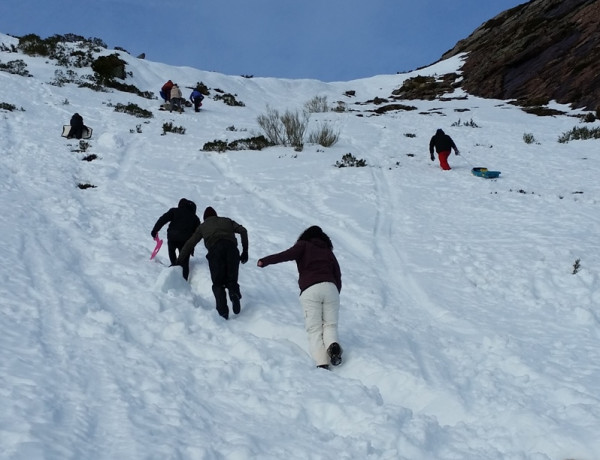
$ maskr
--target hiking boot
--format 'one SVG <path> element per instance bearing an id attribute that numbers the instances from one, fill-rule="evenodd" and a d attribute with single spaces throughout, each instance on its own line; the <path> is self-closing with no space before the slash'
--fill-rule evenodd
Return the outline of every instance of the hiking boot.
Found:
<path id="1" fill-rule="evenodd" d="M 318 365 L 317 368 L 321 368 L 324 369 L 329 370 L 329 365 L 325 364 L 323 365 Z"/>
<path id="2" fill-rule="evenodd" d="M 240 313 L 241 307 L 240 301 L 241 297 L 241 293 L 237 292 L 231 292 L 230 290 L 229 296 L 232 303 L 232 305 L 233 313 L 237 315 L 238 314 Z"/>
<path id="3" fill-rule="evenodd" d="M 327 353 L 330 358 L 331 362 L 332 365 L 337 366 L 342 363 L 342 355 L 343 351 L 341 347 L 337 342 L 333 342 L 327 349 Z"/>
<path id="4" fill-rule="evenodd" d="M 241 307 L 240 301 L 239 297 L 235 296 L 233 296 L 232 299 L 232 305 L 233 313 L 237 315 L 238 314 L 240 313 Z"/>

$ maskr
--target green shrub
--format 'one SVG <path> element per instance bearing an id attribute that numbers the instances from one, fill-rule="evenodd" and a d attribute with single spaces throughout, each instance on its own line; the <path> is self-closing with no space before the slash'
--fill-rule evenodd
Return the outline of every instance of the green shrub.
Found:
<path id="1" fill-rule="evenodd" d="M 535 139 L 533 134 L 531 133 L 524 133 L 523 135 L 523 139 L 526 144 L 530 144 L 535 143 Z"/>
<path id="2" fill-rule="evenodd" d="M 451 124 L 452 127 L 463 126 L 471 127 L 474 128 L 478 128 L 479 126 L 471 118 L 471 120 L 466 122 L 462 122 L 460 118 L 458 121 Z"/>
<path id="3" fill-rule="evenodd" d="M 0 109 L 3 110 L 12 111 L 16 110 L 16 106 L 15 105 L 4 102 L 0 102 Z"/>
<path id="4" fill-rule="evenodd" d="M 115 107 L 115 111 L 129 114 L 139 118 L 153 118 L 153 114 L 149 111 L 140 107 L 134 103 L 129 103 L 126 105 L 119 103 Z"/>
<path id="5" fill-rule="evenodd" d="M 118 54 L 114 53 L 107 56 L 101 56 L 91 63 L 91 67 L 100 83 L 105 84 L 111 81 L 115 78 L 121 79 L 122 80 L 126 78 L 126 74 L 125 70 L 126 62 L 120 58 Z"/>
<path id="6" fill-rule="evenodd" d="M 590 129 L 586 127 L 574 127 L 572 130 L 562 134 L 557 141 L 560 143 L 566 143 L 572 140 L 600 139 L 600 127 Z"/>
<path id="7" fill-rule="evenodd" d="M 242 101 L 237 101 L 234 95 L 227 93 L 223 93 L 225 94 L 219 94 L 215 96 L 214 95 L 214 100 L 219 101 L 217 100 L 222 100 L 226 105 L 244 107 L 245 105 Z"/>
<path id="8" fill-rule="evenodd" d="M 592 123 L 596 121 L 596 119 L 597 119 L 595 114 L 591 112 L 589 112 L 584 116 L 582 117 L 582 121 L 586 123 Z"/>
<path id="9" fill-rule="evenodd" d="M 363 167 L 367 166 L 366 160 L 362 159 L 357 159 L 352 153 L 348 153 L 342 156 L 341 161 L 336 162 L 335 166 L 339 168 L 348 167 Z"/>
<path id="10" fill-rule="evenodd" d="M 257 150 L 259 151 L 273 145 L 266 137 L 261 135 L 249 138 L 236 140 L 229 143 L 225 141 L 217 140 L 205 143 L 202 149 L 204 151 L 213 151 L 221 153 L 226 151 L 253 150 Z"/>
<path id="11" fill-rule="evenodd" d="M 106 44 L 101 40 L 96 38 L 85 38 L 81 36 L 73 34 L 59 35 L 54 35 L 45 39 L 41 39 L 38 35 L 33 34 L 29 34 L 19 38 L 18 49 L 25 54 L 33 56 L 43 56 L 57 61 L 59 65 L 66 66 L 87 67 L 93 62 L 93 53 L 101 51 L 102 48 L 106 48 Z M 67 45 L 68 43 L 75 44 L 70 46 Z M 75 47 L 80 49 L 73 49 Z"/>
<path id="12" fill-rule="evenodd" d="M 0 70 L 8 73 L 17 75 L 30 77 L 32 76 L 27 69 L 26 63 L 22 60 L 13 60 L 6 63 L 0 62 Z"/>
<path id="13" fill-rule="evenodd" d="M 259 151 L 265 148 L 272 146 L 265 136 L 258 136 L 242 139 L 236 140 L 231 142 L 227 145 L 227 149 L 235 151 L 238 150 L 257 150 Z"/>
<path id="14" fill-rule="evenodd" d="M 164 135 L 168 132 L 180 134 L 185 134 L 186 129 L 180 126 L 178 127 L 174 126 L 173 123 L 169 122 L 165 122 L 162 127 L 163 131 L 163 135 Z"/>

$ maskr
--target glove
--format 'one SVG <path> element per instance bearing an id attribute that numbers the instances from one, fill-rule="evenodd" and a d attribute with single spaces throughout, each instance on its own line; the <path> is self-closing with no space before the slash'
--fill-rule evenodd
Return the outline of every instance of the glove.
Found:
<path id="1" fill-rule="evenodd" d="M 151 237 L 154 239 L 156 239 L 157 233 L 156 231 L 155 233 L 154 229 L 152 232 L 151 230 Z"/>
<path id="2" fill-rule="evenodd" d="M 459 155 L 459 151 L 457 149 L 455 152 L 455 155 L 459 156 L 457 155 Z"/>
<path id="3" fill-rule="evenodd" d="M 431 157 L 431 161 L 435 161 L 435 158 L 433 154 L 431 154 L 430 159 Z"/>
<path id="4" fill-rule="evenodd" d="M 248 252 L 245 250 L 241 253 L 240 257 L 240 261 L 243 265 L 244 264 L 248 261 Z"/>

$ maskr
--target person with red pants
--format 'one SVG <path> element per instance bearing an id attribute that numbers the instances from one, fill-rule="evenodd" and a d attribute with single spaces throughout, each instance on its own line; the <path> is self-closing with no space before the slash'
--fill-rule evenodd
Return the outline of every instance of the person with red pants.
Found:
<path id="1" fill-rule="evenodd" d="M 443 129 L 437 129 L 436 134 L 431 138 L 429 146 L 431 161 L 435 161 L 434 148 L 438 154 L 440 166 L 444 170 L 450 170 L 451 168 L 448 163 L 448 158 L 451 154 L 451 150 L 454 149 L 456 155 L 459 155 L 459 151 L 451 137 L 444 133 Z"/>

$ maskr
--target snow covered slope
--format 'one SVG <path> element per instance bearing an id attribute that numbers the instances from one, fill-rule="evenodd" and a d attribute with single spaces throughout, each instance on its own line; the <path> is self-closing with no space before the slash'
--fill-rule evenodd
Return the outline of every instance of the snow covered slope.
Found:
<path id="1" fill-rule="evenodd" d="M 418 110 L 373 114 L 375 97 L 386 98 L 407 78 L 417 75 L 439 75 L 459 69 L 459 57 L 407 75 L 389 75 L 342 83 L 229 76 L 188 68 L 172 67 L 127 56 L 128 83 L 156 94 L 168 78 L 187 88 L 201 81 L 212 90 L 199 114 L 189 109 L 182 114 L 158 111 L 159 102 L 120 92 L 97 92 L 71 84 L 52 86 L 57 68 L 53 61 L 2 51 L 0 62 L 23 59 L 32 78 L 0 72 L 0 101 L 16 109 L 0 109 L 0 394 L 0 458 L 13 460 L 118 459 L 350 459 L 594 460 L 600 457 L 600 243 L 600 160 L 597 140 L 557 143 L 558 136 L 576 126 L 598 127 L 600 123 L 584 124 L 565 106 L 566 115 L 539 118 L 503 101 L 478 99 L 457 91 L 444 101 L 399 101 Z M 183 196 L 196 201 L 200 214 L 208 204 L 248 228 L 251 260 L 240 269 L 242 313 L 226 322 L 215 312 L 204 246 L 197 246 L 189 283 L 183 281 L 178 267 L 170 268 L 165 246 L 154 261 L 148 260 L 154 245 L 149 233 L 156 219 Z M 256 259 L 290 247 L 305 227 L 318 224 L 331 236 L 343 275 L 340 340 L 345 350 L 343 365 L 330 372 L 315 368 L 307 352 L 294 263 L 258 269 Z M 219 153 L 201 151 L 206 141 L 243 139 L 261 133 L 256 118 L 269 108 L 299 110 L 315 95 L 346 103 L 347 111 L 312 114 L 310 129 L 326 121 L 340 133 L 340 141 L 330 148 L 307 144 L 301 153 L 287 147 Z M 451 171 L 445 172 L 429 160 L 428 143 L 436 128 L 442 128 L 456 140 L 462 155 L 450 157 Z M 61 128 L 76 111 L 95 132 L 84 153 L 77 142 L 60 137 Z M 115 105 L 130 103 L 153 112 L 153 118 L 145 119 L 114 111 Z M 498 180 L 477 179 L 469 172 L 474 165 L 503 172 Z M 367 162 L 367 167 L 334 167 L 348 153 Z M 213 99 L 219 90 L 234 95 L 244 106 L 232 107 Z M 164 122 L 185 128 L 185 134 L 163 133 Z M 0 41 L 8 45 L 16 39 L 0 34 Z M 537 142 L 525 144 L 525 133 L 532 134 Z"/>

